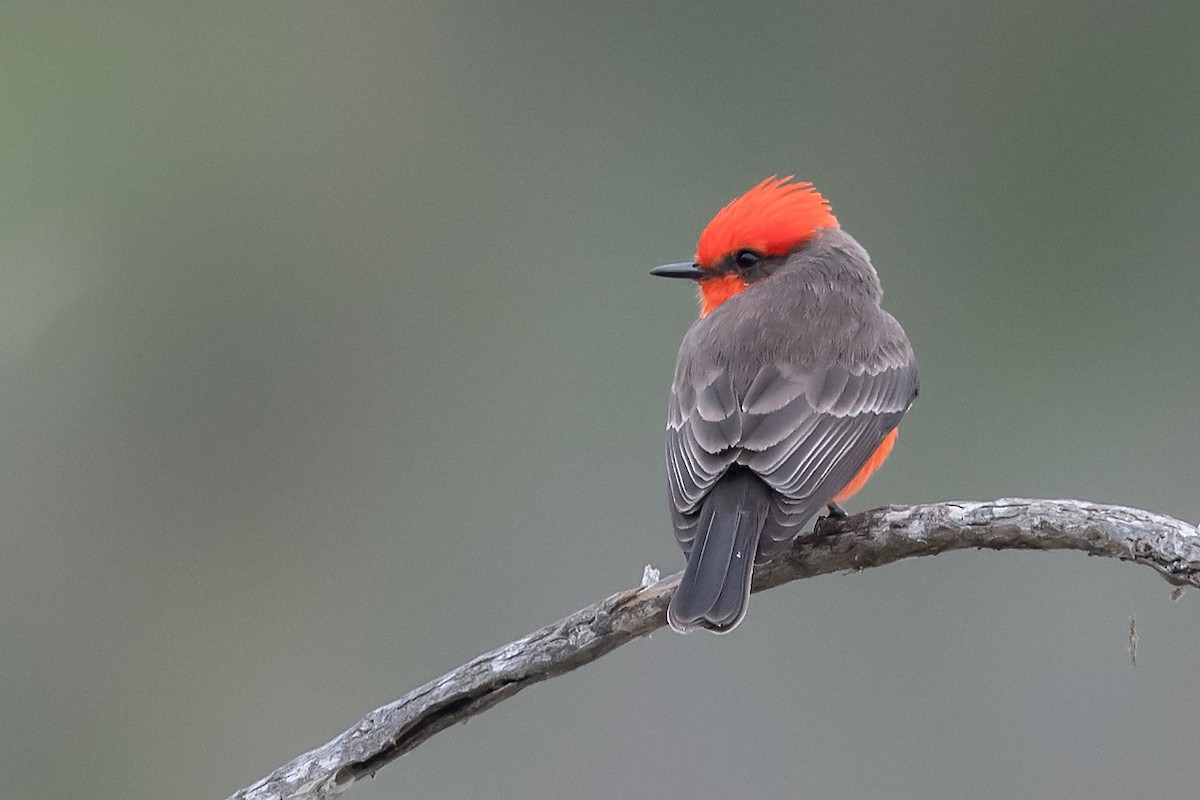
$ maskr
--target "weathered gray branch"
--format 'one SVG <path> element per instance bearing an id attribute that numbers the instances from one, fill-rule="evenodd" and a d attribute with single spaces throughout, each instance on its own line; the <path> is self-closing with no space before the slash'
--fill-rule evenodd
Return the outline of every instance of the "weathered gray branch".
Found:
<path id="1" fill-rule="evenodd" d="M 786 556 L 755 568 L 755 592 L 809 576 L 883 565 L 902 559 L 970 548 L 991 549 L 1073 550 L 1149 565 L 1175 586 L 1200 587 L 1200 530 L 1176 519 L 1140 510 L 1068 500 L 1006 499 L 988 502 L 956 502 L 880 509 L 821 525 L 821 537 L 804 536 Z M 473 660 L 393 702 L 368 713 L 360 722 L 328 743 L 293 760 L 260 781 L 232 795 L 231 800 L 333 798 L 360 777 L 371 774 L 445 728 L 481 712 L 531 685 L 588 663 L 631 640 L 665 625 L 665 610 L 680 577 L 678 573 L 649 587 L 623 591 Z"/>

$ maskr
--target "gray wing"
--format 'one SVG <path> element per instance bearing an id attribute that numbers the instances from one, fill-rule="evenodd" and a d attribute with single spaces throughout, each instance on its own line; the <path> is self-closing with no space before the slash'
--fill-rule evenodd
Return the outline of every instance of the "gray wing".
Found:
<path id="1" fill-rule="evenodd" d="M 737 445 L 741 437 L 741 411 L 728 370 L 719 367 L 694 376 L 689 380 L 678 380 L 672 385 L 668 411 L 666 453 L 670 505 L 677 539 L 685 552 L 689 553 L 699 515 L 701 502 L 716 482 L 736 460 L 740 452 Z"/>
<path id="2" fill-rule="evenodd" d="M 883 344 L 878 350 L 854 364 L 830 363 L 819 369 L 776 361 L 762 366 L 739 386 L 727 367 L 713 366 L 704 372 L 675 380 L 668 413 L 667 452 L 669 493 L 676 536 L 686 553 L 690 548 L 702 500 L 720 476 L 736 463 L 755 471 L 773 490 L 773 502 L 760 541 L 759 556 L 764 559 L 780 551 L 820 509 L 847 485 L 909 408 L 917 393 L 917 370 L 911 347 L 903 337 Z"/>

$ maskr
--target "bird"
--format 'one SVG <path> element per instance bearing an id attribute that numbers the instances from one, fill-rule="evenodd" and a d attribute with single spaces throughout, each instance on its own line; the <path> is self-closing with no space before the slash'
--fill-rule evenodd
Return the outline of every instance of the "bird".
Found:
<path id="1" fill-rule="evenodd" d="M 698 286 L 700 313 L 686 333 L 679 348 L 667 411 L 666 456 L 669 509 L 675 536 L 688 562 L 666 614 L 671 628 L 684 634 L 700 627 L 719 634 L 731 632 L 747 614 L 753 565 L 782 553 L 820 510 L 845 517 L 841 504 L 857 493 L 893 450 L 899 422 L 918 397 L 918 371 L 913 349 L 900 323 L 881 307 L 882 287 L 865 248 L 841 228 L 828 202 L 811 183 L 790 176 L 767 178 L 722 208 L 701 232 L 693 261 L 665 264 L 649 271 L 654 276 L 693 280 Z"/>

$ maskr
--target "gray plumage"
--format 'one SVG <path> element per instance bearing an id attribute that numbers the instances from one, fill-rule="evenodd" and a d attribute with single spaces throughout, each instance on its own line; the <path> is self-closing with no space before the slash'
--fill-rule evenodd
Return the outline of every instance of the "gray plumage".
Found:
<path id="1" fill-rule="evenodd" d="M 688 567 L 667 616 L 673 628 L 683 631 L 698 625 L 719 632 L 728 632 L 744 617 L 750 586 L 751 555 L 759 561 L 779 553 L 854 477 L 910 407 L 919 390 L 915 357 L 902 327 L 880 305 L 882 290 L 866 251 L 841 229 L 826 229 L 797 250 L 755 272 L 756 281 L 692 324 L 681 345 L 668 410 L 666 451 L 670 509 L 677 539 L 688 558 Z"/>

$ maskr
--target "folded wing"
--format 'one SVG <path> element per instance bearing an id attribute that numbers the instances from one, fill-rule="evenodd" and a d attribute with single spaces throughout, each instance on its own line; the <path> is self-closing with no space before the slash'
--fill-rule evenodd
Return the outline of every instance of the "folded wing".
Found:
<path id="1" fill-rule="evenodd" d="M 917 392 L 917 371 L 910 345 L 902 335 L 854 364 L 830 363 L 817 367 L 781 362 L 768 362 L 747 378 L 736 380 L 727 367 L 713 366 L 675 381 L 668 411 L 667 452 L 669 492 L 677 538 L 686 552 L 690 550 L 703 498 L 730 466 L 740 463 L 758 475 L 775 491 L 759 545 L 758 558 L 770 557 L 782 549 L 857 473 L 912 404 Z"/>

